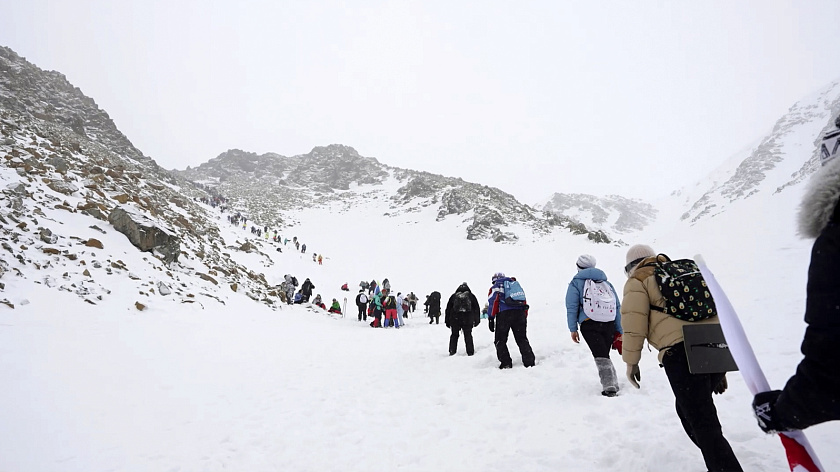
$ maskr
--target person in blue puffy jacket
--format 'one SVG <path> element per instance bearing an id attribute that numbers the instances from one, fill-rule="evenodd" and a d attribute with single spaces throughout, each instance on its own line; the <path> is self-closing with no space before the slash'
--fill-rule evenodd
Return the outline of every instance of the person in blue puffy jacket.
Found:
<path id="1" fill-rule="evenodd" d="M 567 322 L 572 341 L 576 343 L 580 342 L 578 327 L 594 358 L 598 371 L 602 388 L 602 395 L 612 397 L 618 393 L 619 387 L 613 363 L 609 356 L 611 347 L 618 349 L 621 333 L 620 301 L 614 288 L 603 271 L 595 268 L 596 260 L 594 256 L 583 254 L 576 261 L 577 272 L 568 285 L 566 296 Z"/>

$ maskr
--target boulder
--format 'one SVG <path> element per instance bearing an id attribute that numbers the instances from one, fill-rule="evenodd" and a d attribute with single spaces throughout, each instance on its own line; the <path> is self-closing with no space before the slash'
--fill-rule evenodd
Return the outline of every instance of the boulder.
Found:
<path id="1" fill-rule="evenodd" d="M 164 262 L 168 264 L 177 261 L 180 254 L 180 240 L 173 231 L 143 215 L 128 211 L 121 206 L 111 211 L 108 220 L 116 230 L 126 235 L 131 243 L 140 250 L 146 252 L 156 251 L 163 255 Z"/>

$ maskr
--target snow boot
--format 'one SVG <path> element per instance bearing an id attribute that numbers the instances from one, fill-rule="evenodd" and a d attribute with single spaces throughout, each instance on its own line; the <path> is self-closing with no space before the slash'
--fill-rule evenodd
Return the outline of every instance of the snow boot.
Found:
<path id="1" fill-rule="evenodd" d="M 613 365 L 611 359 L 607 358 L 602 358 L 595 358 L 595 360 L 603 390 L 602 394 L 606 396 L 615 396 L 619 390 L 616 373 Z"/>

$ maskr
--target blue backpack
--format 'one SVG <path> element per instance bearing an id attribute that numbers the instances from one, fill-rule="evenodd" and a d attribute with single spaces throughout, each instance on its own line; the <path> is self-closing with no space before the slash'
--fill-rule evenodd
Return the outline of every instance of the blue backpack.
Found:
<path id="1" fill-rule="evenodd" d="M 506 280 L 504 283 L 504 301 L 506 305 L 513 307 L 527 307 L 525 293 L 518 281 L 514 280 Z"/>

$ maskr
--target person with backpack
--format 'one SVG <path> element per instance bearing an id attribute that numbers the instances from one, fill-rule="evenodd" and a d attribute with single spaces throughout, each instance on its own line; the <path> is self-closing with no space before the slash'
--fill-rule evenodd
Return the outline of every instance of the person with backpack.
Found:
<path id="1" fill-rule="evenodd" d="M 596 259 L 591 255 L 585 254 L 578 257 L 576 263 L 577 273 L 569 283 L 566 295 L 567 323 L 574 343 L 580 343 L 578 327 L 595 360 L 602 388 L 602 395 L 610 397 L 617 395 L 619 387 L 615 369 L 610 356 L 610 351 L 615 342 L 620 342 L 621 331 L 620 302 L 614 288 L 603 271 L 595 267 Z"/>
<path id="2" fill-rule="evenodd" d="M 356 297 L 355 301 L 358 308 L 358 321 L 366 321 L 367 317 L 367 313 L 368 297 L 365 291 L 362 287 Z"/>
<path id="3" fill-rule="evenodd" d="M 286 285 L 286 298 L 288 304 L 292 304 L 294 299 L 295 289 L 298 284 L 296 278 L 289 274 L 285 274 L 284 278 Z"/>
<path id="4" fill-rule="evenodd" d="M 441 294 L 437 291 L 433 291 L 427 299 L 426 303 L 430 320 L 429 324 L 439 324 L 439 320 L 441 313 L 440 302 L 441 298 Z"/>
<path id="5" fill-rule="evenodd" d="M 623 332 L 623 350 L 622 357 L 627 367 L 627 379 L 636 389 L 640 388 L 640 371 L 638 366 L 645 341 L 659 351 L 658 359 L 665 372 L 676 400 L 676 412 L 687 435 L 701 451 L 707 470 L 711 472 L 722 471 L 743 471 L 741 466 L 730 445 L 723 435 L 712 394 L 725 392 L 727 385 L 724 373 L 706 374 L 694 374 L 690 372 L 684 344 L 682 326 L 692 323 L 720 323 L 716 315 L 695 321 L 686 321 L 677 317 L 679 308 L 668 305 L 657 280 L 656 267 L 671 261 L 666 256 L 657 254 L 649 245 L 638 244 L 627 249 L 625 270 L 628 279 L 624 287 L 621 305 L 621 321 Z M 674 290 L 665 290 L 671 295 Z"/>
<path id="6" fill-rule="evenodd" d="M 383 296 L 381 292 L 374 294 L 372 300 L 371 305 L 373 309 L 373 320 L 370 324 L 371 327 L 376 328 L 382 328 L 382 322 L 381 318 L 384 311 L 383 307 L 382 296 Z"/>
<path id="7" fill-rule="evenodd" d="M 384 297 L 383 305 L 385 316 L 384 327 L 392 326 L 398 329 L 400 326 L 397 314 L 397 308 L 396 297 L 389 294 L 388 290 L 383 290 L 382 293 Z"/>
<path id="8" fill-rule="evenodd" d="M 489 305 L 488 322 L 490 331 L 495 333 L 494 342 L 497 352 L 497 357 L 500 362 L 499 369 L 505 369 L 512 368 L 512 360 L 507 345 L 508 336 L 511 331 L 519 348 L 523 364 L 526 368 L 535 366 L 535 355 L 527 338 L 527 325 L 528 307 L 523 289 L 516 279 L 512 277 L 506 277 L 504 273 L 498 272 L 491 277 L 492 285 L 489 291 L 488 305 Z"/>
<path id="9" fill-rule="evenodd" d="M 301 287 L 301 291 L 303 295 L 303 302 L 309 302 L 310 298 L 315 287 L 313 283 L 311 282 L 309 278 L 306 278 L 304 282 Z"/>
<path id="10" fill-rule="evenodd" d="M 391 284 L 388 278 L 384 278 L 382 282 L 382 286 L 381 289 L 390 292 L 391 290 Z"/>
<path id="11" fill-rule="evenodd" d="M 474 345 L 472 333 L 472 328 L 478 326 L 480 322 L 480 312 L 478 302 L 476 298 L 469 288 L 466 282 L 460 285 L 449 299 L 445 311 L 445 323 L 446 327 L 451 329 L 451 333 L 449 345 L 449 356 L 456 355 L 459 336 L 463 330 L 467 356 L 474 356 Z"/>
<path id="12" fill-rule="evenodd" d="M 840 374 L 837 369 L 840 359 L 837 343 L 840 338 L 840 248 L 840 164 L 840 115 L 835 119 L 835 129 L 828 130 L 823 137 L 819 150 L 821 167 L 814 175 L 800 205 L 798 220 L 799 234 L 807 238 L 814 238 L 808 272 L 804 321 L 807 325 L 801 345 L 803 358 L 782 390 L 774 390 L 756 394 L 752 405 L 760 428 L 767 433 L 801 430 L 823 422 L 840 420 Z"/>

